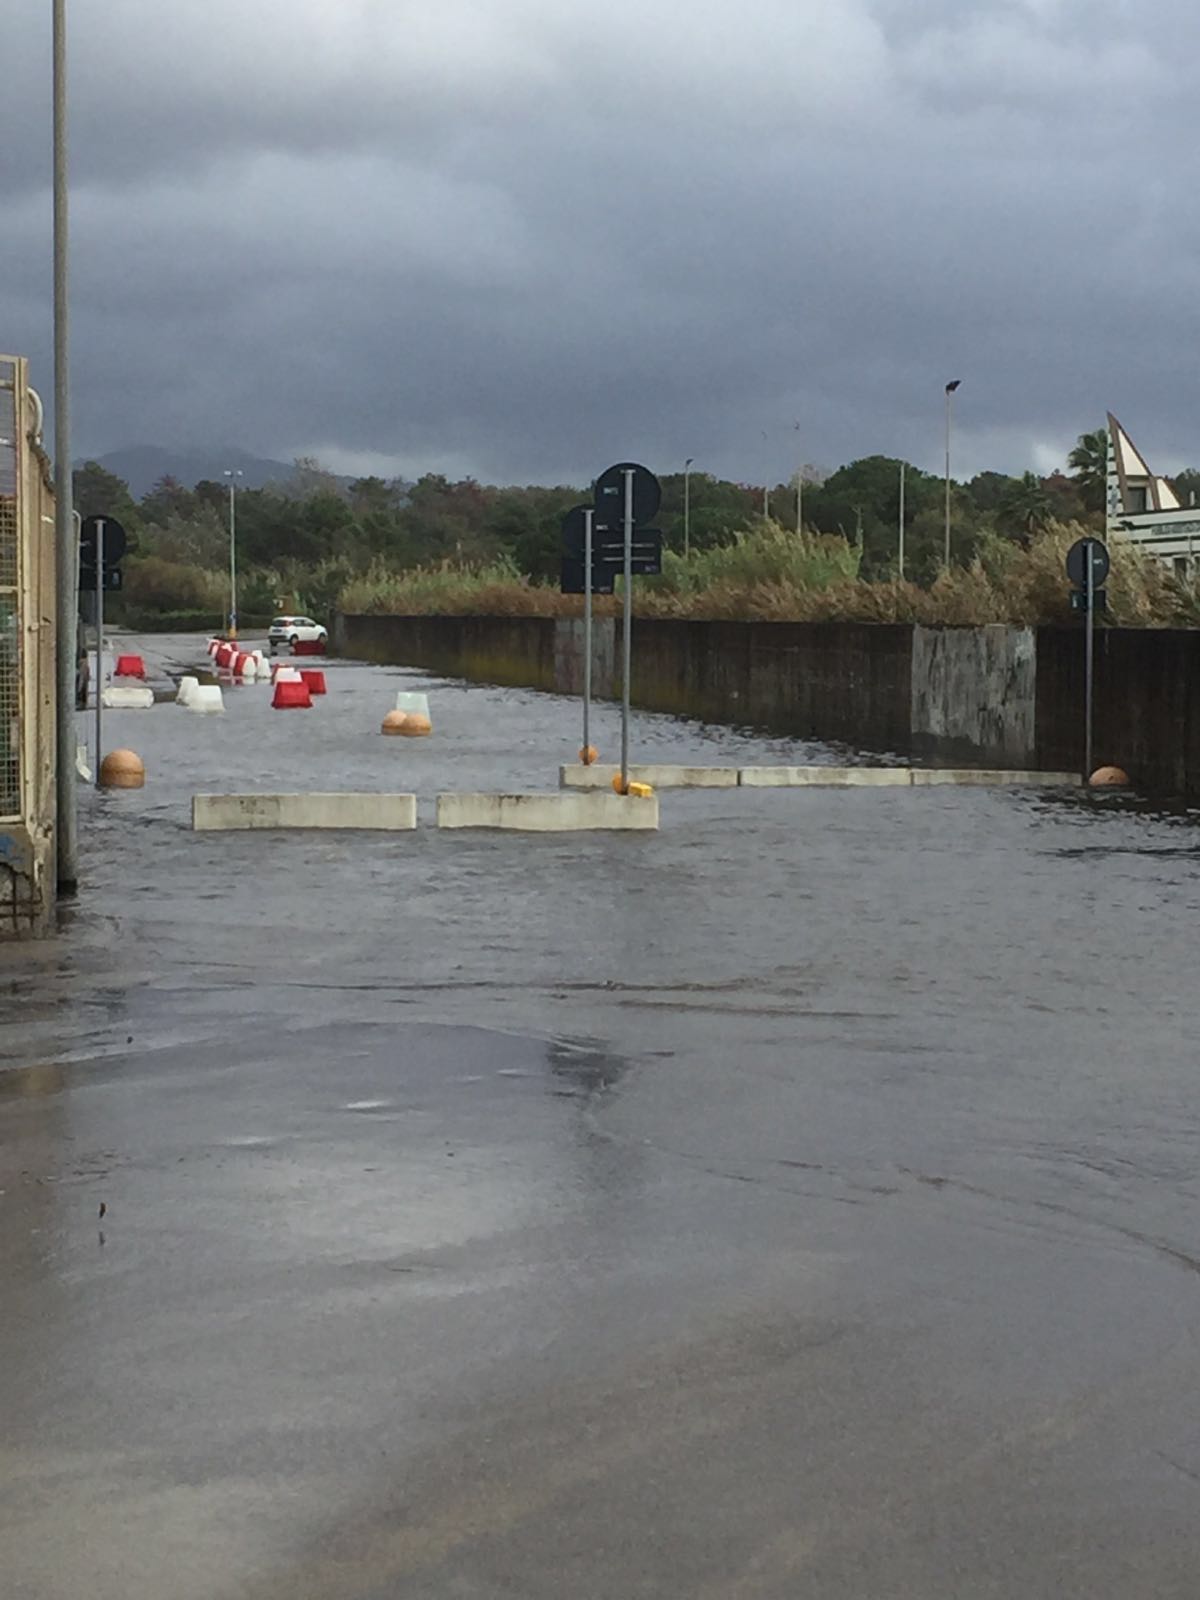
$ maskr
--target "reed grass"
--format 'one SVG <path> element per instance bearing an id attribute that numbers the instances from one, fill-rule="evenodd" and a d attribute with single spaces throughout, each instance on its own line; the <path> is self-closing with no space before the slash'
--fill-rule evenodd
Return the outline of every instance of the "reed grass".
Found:
<path id="1" fill-rule="evenodd" d="M 726 545 L 683 556 L 667 551 L 661 577 L 635 580 L 635 613 L 641 616 L 701 620 L 844 621 L 938 625 L 1035 624 L 1068 621 L 1072 616 L 1064 564 L 1067 548 L 1089 531 L 1077 524 L 1055 524 L 1025 545 L 989 535 L 969 565 L 950 568 L 927 587 L 895 578 L 872 582 L 859 577 L 859 549 L 839 537 L 785 530 L 777 524 L 765 522 Z M 506 559 L 483 565 L 444 564 L 395 572 L 379 563 L 343 588 L 337 604 L 346 614 L 575 616 L 583 610 L 581 597 L 560 595 L 556 586 L 527 579 Z M 1112 570 L 1107 583 L 1109 622 L 1129 626 L 1200 626 L 1200 594 L 1161 563 L 1127 544 L 1112 543 Z M 612 614 L 620 600 L 597 596 L 597 614 Z"/>

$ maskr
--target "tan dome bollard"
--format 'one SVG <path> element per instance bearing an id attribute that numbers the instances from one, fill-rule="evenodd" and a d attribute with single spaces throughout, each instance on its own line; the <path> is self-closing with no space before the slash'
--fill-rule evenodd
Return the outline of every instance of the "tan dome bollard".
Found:
<path id="1" fill-rule="evenodd" d="M 398 732 L 407 737 L 417 737 L 429 735 L 432 731 L 431 719 L 427 716 L 417 712 L 403 713 L 404 721 Z"/>
<path id="2" fill-rule="evenodd" d="M 1127 787 L 1131 784 L 1127 773 L 1121 768 L 1111 765 L 1101 767 L 1092 773 L 1089 782 L 1089 787 Z"/>
<path id="3" fill-rule="evenodd" d="M 143 762 L 135 752 L 127 749 L 118 749 L 105 756 L 101 764 L 99 778 L 100 786 L 105 787 L 132 789 L 143 788 L 145 780 L 145 770 Z"/>
<path id="4" fill-rule="evenodd" d="M 596 763 L 598 759 L 598 749 L 593 745 L 589 744 L 579 750 L 579 759 L 582 765 L 589 766 Z"/>
<path id="5" fill-rule="evenodd" d="M 403 733 L 408 719 L 407 713 L 397 710 L 391 710 L 385 714 L 381 726 L 381 733 L 385 735 L 398 735 Z"/>

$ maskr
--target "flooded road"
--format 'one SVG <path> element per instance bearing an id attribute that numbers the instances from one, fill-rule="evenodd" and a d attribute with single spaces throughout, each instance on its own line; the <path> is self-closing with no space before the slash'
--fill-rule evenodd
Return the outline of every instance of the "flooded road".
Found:
<path id="1" fill-rule="evenodd" d="M 0 950 L 0 1585 L 5 1600 L 498 1600 L 715 1600 L 1195 1597 L 1200 1569 L 1200 1094 L 1191 954 L 1200 903 L 1200 832 L 1111 800 L 964 789 L 665 792 L 660 834 L 192 835 L 188 802 L 197 790 L 415 789 L 427 822 L 439 788 L 548 788 L 579 742 L 576 702 L 332 662 L 328 696 L 307 713 L 272 713 L 265 685 L 226 691 L 227 714 L 109 713 L 106 745 L 131 744 L 147 761 L 145 791 L 83 796 L 84 890 L 55 942 Z M 637 759 L 757 763 L 830 759 L 822 748 L 637 716 Z M 377 729 L 399 686 L 430 689 L 435 737 L 385 741 Z M 144 641 L 160 670 L 194 663 L 196 641 Z M 612 754 L 618 721 L 602 708 L 598 744 Z"/>

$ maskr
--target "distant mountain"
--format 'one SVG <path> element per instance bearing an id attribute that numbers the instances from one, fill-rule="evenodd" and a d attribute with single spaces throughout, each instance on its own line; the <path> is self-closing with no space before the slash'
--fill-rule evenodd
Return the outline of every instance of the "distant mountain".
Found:
<path id="1" fill-rule="evenodd" d="M 225 469 L 241 470 L 239 488 L 261 488 L 271 483 L 286 484 L 294 475 L 293 463 L 257 457 L 237 448 L 210 450 L 173 450 L 157 446 L 143 445 L 116 450 L 95 458 L 101 466 L 127 483 L 134 498 L 139 500 L 164 476 L 173 477 L 187 489 L 204 480 L 223 482 Z M 339 477 L 335 481 L 344 486 L 354 482 L 353 478 Z"/>

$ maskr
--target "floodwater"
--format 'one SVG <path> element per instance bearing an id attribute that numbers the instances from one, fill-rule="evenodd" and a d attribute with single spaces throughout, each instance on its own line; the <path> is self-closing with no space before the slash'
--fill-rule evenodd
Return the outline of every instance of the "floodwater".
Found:
<path id="1" fill-rule="evenodd" d="M 145 791 L 83 795 L 84 892 L 53 942 L 0 951 L 0 1570 L 4 1600 L 500 1600 L 716 1600 L 1183 1597 L 1200 1591 L 1200 1083 L 1191 952 L 1200 900 L 1200 837 L 1192 823 L 1105 799 L 964 789 L 664 792 L 658 835 L 192 835 L 188 801 L 197 790 L 415 788 L 427 821 L 438 789 L 549 787 L 579 744 L 577 702 L 331 662 L 328 696 L 309 712 L 274 714 L 266 685 L 227 690 L 225 717 L 108 712 L 106 745 L 131 744 L 147 761 Z M 750 763 L 831 759 L 819 748 L 637 716 L 636 759 Z M 398 687 L 429 688 L 437 731 L 429 741 L 383 740 L 376 730 Z M 196 663 L 195 640 L 144 641 L 157 671 Z M 602 756 L 617 749 L 616 713 L 597 713 Z"/>

